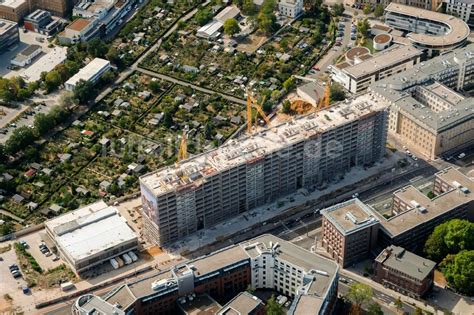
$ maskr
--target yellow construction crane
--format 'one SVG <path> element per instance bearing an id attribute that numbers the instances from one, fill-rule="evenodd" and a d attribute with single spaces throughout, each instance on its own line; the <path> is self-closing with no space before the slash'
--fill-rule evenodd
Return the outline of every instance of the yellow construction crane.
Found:
<path id="1" fill-rule="evenodd" d="M 326 108 L 329 108 L 330 102 L 330 93 L 331 95 L 330 89 L 330 85 L 331 83 L 329 78 L 328 77 L 326 84 L 325 92 L 323 98 L 320 99 L 318 105 L 317 104 L 317 109 L 318 111 Z"/>
<path id="2" fill-rule="evenodd" d="M 187 127 L 186 125 L 184 129 L 183 130 L 180 145 L 178 153 L 177 162 L 179 162 L 186 159 L 188 157 L 187 146 Z"/>
<path id="3" fill-rule="evenodd" d="M 248 91 L 247 94 L 247 133 L 252 133 L 252 106 L 256 109 L 258 113 L 265 121 L 268 127 L 270 124 L 270 120 L 264 112 L 261 106 L 261 105 L 258 104 L 256 99 L 252 96 L 250 91 Z M 265 100 L 265 97 L 264 97 L 261 104 L 264 104 Z"/>

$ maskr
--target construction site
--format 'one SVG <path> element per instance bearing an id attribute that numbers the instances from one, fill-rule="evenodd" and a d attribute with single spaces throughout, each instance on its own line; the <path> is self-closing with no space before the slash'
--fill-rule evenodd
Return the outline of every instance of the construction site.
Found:
<path id="1" fill-rule="evenodd" d="M 218 148 L 186 159 L 185 134 L 184 132 L 177 163 L 142 176 L 140 180 L 143 207 L 145 236 L 153 243 L 161 245 L 178 240 L 186 236 L 259 206 L 273 201 L 278 198 L 302 189 L 315 189 L 340 178 L 354 166 L 370 165 L 382 158 L 385 150 L 387 118 L 387 107 L 384 102 L 376 101 L 371 94 L 365 94 L 319 111 L 296 117 L 291 121 L 274 126 L 269 126 L 260 132 L 252 132 L 251 119 L 248 124 L 249 134 L 233 140 Z M 254 101 L 250 96 L 248 107 L 253 105 Z"/>

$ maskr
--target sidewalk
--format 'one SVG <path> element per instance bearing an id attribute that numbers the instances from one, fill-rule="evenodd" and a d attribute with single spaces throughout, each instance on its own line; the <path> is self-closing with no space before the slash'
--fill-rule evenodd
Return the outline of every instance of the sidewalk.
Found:
<path id="1" fill-rule="evenodd" d="M 340 269 L 340 274 L 356 280 L 361 283 L 363 283 L 383 293 L 396 299 L 400 297 L 401 300 L 406 303 L 412 305 L 419 307 L 423 310 L 425 310 L 435 314 L 443 315 L 444 313 L 443 311 L 435 310 L 433 307 L 422 302 L 409 297 L 395 291 L 387 288 L 380 284 L 368 278 L 359 275 L 346 269 Z"/>

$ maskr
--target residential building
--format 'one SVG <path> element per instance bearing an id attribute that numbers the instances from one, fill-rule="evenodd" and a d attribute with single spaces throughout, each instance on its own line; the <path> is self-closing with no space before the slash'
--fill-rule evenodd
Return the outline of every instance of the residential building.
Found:
<path id="1" fill-rule="evenodd" d="M 465 21 L 449 15 L 395 3 L 391 2 L 385 9 L 385 23 L 392 28 L 409 33 L 406 36 L 416 48 L 427 51 L 429 55 L 442 51 L 455 49 L 464 45 L 471 31 Z"/>
<path id="2" fill-rule="evenodd" d="M 19 41 L 19 32 L 18 25 L 17 23 L 1 19 L 0 20 L 0 53 L 2 53 L 10 47 L 18 43 Z"/>
<path id="3" fill-rule="evenodd" d="M 85 42 L 91 39 L 100 35 L 100 29 L 97 25 L 95 20 L 91 19 L 82 18 L 78 18 L 70 24 L 65 27 L 64 31 L 58 34 L 58 39 L 61 44 L 73 44 L 80 41 Z"/>
<path id="4" fill-rule="evenodd" d="M 115 207 L 109 206 L 104 201 L 100 201 L 95 203 L 65 214 L 45 222 L 46 234 L 55 245 L 62 259 L 69 264 L 76 273 L 80 274 L 108 261 L 113 258 L 137 248 L 138 244 L 138 240 L 136 235 Z"/>
<path id="5" fill-rule="evenodd" d="M 94 25 L 96 25 L 100 30 L 101 34 L 108 34 L 117 27 L 121 23 L 124 16 L 130 12 L 135 1 L 131 0 L 81 0 L 73 7 L 73 15 L 76 16 L 87 19 L 92 20 Z"/>
<path id="6" fill-rule="evenodd" d="M 81 80 L 88 81 L 94 84 L 98 81 L 103 74 L 111 69 L 110 61 L 103 59 L 99 58 L 95 58 L 72 77 L 67 81 L 65 82 L 65 86 L 66 90 L 71 91 L 75 89 L 77 83 Z"/>
<path id="7" fill-rule="evenodd" d="M 474 1 L 470 0 L 443 0 L 446 6 L 446 13 L 458 17 L 468 24 L 469 28 L 474 28 Z"/>
<path id="8" fill-rule="evenodd" d="M 376 245 L 379 226 L 379 221 L 372 213 L 369 207 L 356 198 L 348 201 L 338 204 L 323 210 L 321 212 L 323 218 L 322 223 L 323 230 L 322 245 L 331 257 L 339 264 L 343 267 L 349 266 L 368 257 Z"/>
<path id="9" fill-rule="evenodd" d="M 375 98 L 390 102 L 389 132 L 406 145 L 410 150 L 430 159 L 454 153 L 474 143 L 474 98 L 462 95 L 456 92 L 474 84 L 474 43 L 463 48 L 457 49 L 416 65 L 411 69 L 377 82 L 368 88 L 374 93 Z"/>
<path id="10" fill-rule="evenodd" d="M 291 122 L 280 124 L 254 134 L 235 139 L 216 149 L 194 156 L 175 165 L 163 168 L 143 176 L 140 179 L 143 209 L 144 233 L 151 242 L 161 245 L 179 240 L 184 237 L 254 208 L 265 205 L 302 188 L 310 188 L 341 177 L 354 166 L 370 165 L 382 158 L 385 153 L 387 108 L 385 101 L 374 101 L 372 95 L 369 93 L 334 105 L 329 109 L 297 117 Z"/>
<path id="11" fill-rule="evenodd" d="M 176 314 L 178 309 L 189 309 L 186 305 L 182 307 L 176 304 L 186 304 L 197 296 L 204 296 L 205 306 L 215 310 L 215 304 L 223 303 L 225 308 L 220 310 L 239 308 L 243 311 L 253 309 L 259 310 L 261 306 L 259 301 L 250 297 L 247 293 L 241 293 L 249 287 L 253 289 L 271 289 L 291 297 L 293 301 L 289 308 L 288 314 L 293 315 L 322 314 L 331 314 L 337 297 L 338 273 L 338 265 L 331 261 L 272 235 L 263 235 L 178 265 L 149 277 L 129 282 L 114 289 L 102 298 L 107 304 L 104 309 L 118 304 L 124 313 L 147 314 L 159 313 Z M 205 294 L 209 295 L 212 299 L 206 299 Z M 77 308 L 72 313 L 79 314 L 85 313 L 76 312 Z M 95 310 L 103 312 L 99 307 Z"/>
<path id="12" fill-rule="evenodd" d="M 423 52 L 411 46 L 396 45 L 375 55 L 371 55 L 365 47 L 357 47 L 350 50 L 346 53 L 345 61 L 330 67 L 332 80 L 341 84 L 346 89 L 352 93 L 360 93 L 366 91 L 371 84 L 383 79 L 412 68 L 415 64 L 419 63 Z"/>
<path id="13" fill-rule="evenodd" d="M 374 262 L 374 274 L 373 279 L 387 287 L 403 294 L 415 298 L 419 298 L 426 294 L 433 284 L 434 274 L 436 263 L 432 261 L 416 255 L 400 247 L 392 245 L 383 250 L 377 257 Z"/>
<path id="14" fill-rule="evenodd" d="M 16 55 L 14 59 L 11 60 L 11 64 L 14 65 L 21 67 L 25 67 L 25 66 L 30 64 L 34 58 L 38 56 L 42 51 L 42 47 L 38 45 L 30 45 L 27 47 L 18 54 Z"/>
<path id="15" fill-rule="evenodd" d="M 303 0 L 280 0 L 278 3 L 278 9 L 280 14 L 291 18 L 296 18 L 300 16 L 303 12 Z"/>
<path id="16" fill-rule="evenodd" d="M 435 174 L 433 194 L 434 192 L 435 198 L 430 198 L 413 186 L 409 185 L 394 192 L 392 202 L 392 216 L 388 218 L 383 217 L 375 211 L 373 212 L 380 222 L 379 239 L 379 244 L 382 246 L 395 245 L 403 247 L 414 251 L 424 244 L 427 238 L 436 226 L 445 221 L 454 218 L 474 219 L 474 181 L 454 168 L 447 168 Z"/>
<path id="17" fill-rule="evenodd" d="M 33 0 L 0 0 L 0 18 L 15 22 L 21 22 L 25 16 L 31 12 L 33 7 L 34 7 Z"/>

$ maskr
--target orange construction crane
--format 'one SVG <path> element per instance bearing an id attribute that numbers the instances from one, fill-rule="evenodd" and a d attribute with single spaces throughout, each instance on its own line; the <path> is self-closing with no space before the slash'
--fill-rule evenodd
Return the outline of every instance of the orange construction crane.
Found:
<path id="1" fill-rule="evenodd" d="M 264 112 L 261 105 L 258 104 L 256 99 L 252 96 L 250 91 L 248 91 L 247 102 L 247 131 L 248 133 L 252 133 L 252 106 L 256 109 L 258 113 L 265 121 L 268 127 L 270 124 L 270 120 Z M 264 104 L 265 100 L 265 96 L 261 103 L 262 104 Z"/>
<path id="2" fill-rule="evenodd" d="M 183 130 L 180 145 L 178 153 L 177 162 L 179 162 L 186 159 L 188 157 L 187 146 L 187 127 L 186 125 L 184 129 Z"/>
<path id="3" fill-rule="evenodd" d="M 318 111 L 326 108 L 329 108 L 330 102 L 330 96 L 331 92 L 330 89 L 330 85 L 331 83 L 329 77 L 326 83 L 326 85 L 325 92 L 323 98 L 320 99 L 318 105 L 317 104 L 317 109 Z"/>

